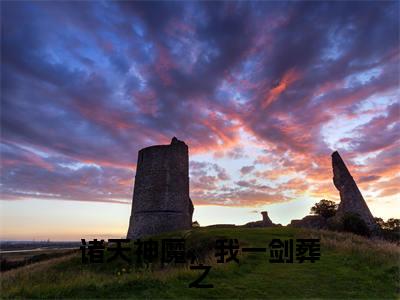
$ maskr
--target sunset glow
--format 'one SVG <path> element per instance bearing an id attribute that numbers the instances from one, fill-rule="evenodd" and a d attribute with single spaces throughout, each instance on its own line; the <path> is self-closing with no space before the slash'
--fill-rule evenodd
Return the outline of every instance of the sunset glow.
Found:
<path id="1" fill-rule="evenodd" d="M 124 237 L 127 232 L 138 150 L 147 146 L 170 143 L 173 135 L 186 142 L 190 152 L 190 195 L 195 207 L 193 219 L 204 225 L 219 223 L 241 224 L 261 219 L 260 211 L 267 210 L 272 222 L 286 224 L 309 213 L 310 207 L 321 199 L 340 200 L 332 181 L 331 152 L 338 150 L 356 181 L 373 215 L 380 218 L 400 217 L 400 139 L 399 2 L 172 2 L 77 2 L 18 1 L 2 2 L 1 107 L 1 239 L 29 239 L 78 240 L 84 237 Z"/>

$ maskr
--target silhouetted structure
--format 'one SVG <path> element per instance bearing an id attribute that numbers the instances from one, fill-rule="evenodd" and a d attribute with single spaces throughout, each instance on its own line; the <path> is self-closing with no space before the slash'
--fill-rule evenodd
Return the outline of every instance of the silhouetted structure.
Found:
<path id="1" fill-rule="evenodd" d="M 246 224 L 242 226 L 246 227 L 269 227 L 280 226 L 280 224 L 278 225 L 273 223 L 270 219 L 267 211 L 263 211 L 262 213 L 261 211 L 262 216 L 262 220 L 260 221 L 246 223 Z"/>
<path id="2" fill-rule="evenodd" d="M 326 229 L 327 227 L 327 220 L 321 216 L 311 215 L 307 215 L 309 216 L 305 216 L 303 219 L 297 220 L 292 220 L 290 224 L 288 225 L 291 227 L 310 228 L 317 229 Z"/>
<path id="3" fill-rule="evenodd" d="M 140 150 L 138 154 L 137 171 L 136 173 L 130 221 L 127 237 L 133 239 L 175 230 L 190 229 L 192 225 L 192 216 L 194 208 L 191 200 L 189 196 L 189 171 L 188 146 L 183 142 L 174 137 L 169 145 L 160 145 L 148 147 Z"/>
<path id="4" fill-rule="evenodd" d="M 339 191 L 341 200 L 337 211 L 334 217 L 328 218 L 327 219 L 320 216 L 307 216 L 300 220 L 292 220 L 289 226 L 296 227 L 323 229 L 328 229 L 333 227 L 342 228 L 343 224 L 342 218 L 348 213 L 357 214 L 365 223 L 373 234 L 377 231 L 378 227 L 365 201 L 354 180 L 343 161 L 338 152 L 336 151 L 332 153 L 333 182 L 335 186 Z"/>
<path id="5" fill-rule="evenodd" d="M 340 197 L 341 201 L 338 208 L 335 218 L 339 218 L 343 217 L 347 213 L 354 213 L 359 215 L 362 220 L 366 223 L 370 230 L 378 229 L 376 223 L 366 203 L 353 178 L 347 168 L 342 159 L 337 151 L 332 153 L 332 165 L 334 177 L 333 178 L 333 182 L 335 186 L 340 192 Z"/>

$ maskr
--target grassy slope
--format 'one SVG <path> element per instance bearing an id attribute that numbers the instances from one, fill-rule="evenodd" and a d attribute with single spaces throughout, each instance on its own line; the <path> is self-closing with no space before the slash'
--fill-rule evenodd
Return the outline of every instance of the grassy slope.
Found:
<path id="1" fill-rule="evenodd" d="M 213 283 L 215 288 L 209 289 L 188 288 L 188 284 L 198 277 L 198 271 L 189 270 L 187 266 L 176 268 L 165 268 L 161 271 L 156 264 L 153 270 L 133 269 L 120 260 L 115 262 L 95 265 L 82 265 L 79 256 L 74 255 L 45 262 L 4 273 L 1 277 L 1 297 L 82 298 L 104 297 L 155 298 L 306 298 L 374 298 L 378 299 L 399 298 L 399 248 L 391 244 L 367 240 L 353 235 L 319 231 L 313 231 L 282 227 L 283 228 L 202 228 L 189 232 L 165 235 L 163 237 L 185 235 L 188 247 L 202 248 L 204 253 L 211 248 L 217 237 L 238 238 L 241 246 L 266 247 L 272 238 L 321 238 L 321 260 L 315 263 L 274 264 L 268 263 L 269 253 L 239 254 L 240 265 L 233 262 L 222 264 L 216 264 L 213 250 L 205 260 L 213 266 L 204 283 Z M 118 275 L 123 268 L 128 271 Z"/>

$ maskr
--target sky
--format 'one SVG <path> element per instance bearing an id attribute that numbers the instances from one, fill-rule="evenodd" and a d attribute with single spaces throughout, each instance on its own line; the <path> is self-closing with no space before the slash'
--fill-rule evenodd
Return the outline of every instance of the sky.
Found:
<path id="1" fill-rule="evenodd" d="M 128 227 L 138 150 L 151 145 L 169 144 L 173 135 L 186 142 L 190 155 L 190 195 L 195 207 L 193 219 L 204 225 L 220 223 L 240 224 L 261 219 L 260 211 L 267 210 L 273 223 L 287 224 L 308 214 L 312 205 L 322 199 L 341 201 L 332 181 L 331 152 L 338 150 L 356 181 L 373 215 L 382 218 L 399 217 L 400 175 L 399 119 L 400 1 L 316 2 L 233 2 L 133 2 L 87 1 L 83 2 L 1 1 L 1 164 L 0 239 L 39 240 L 76 240 L 93 237 L 125 237 Z"/>

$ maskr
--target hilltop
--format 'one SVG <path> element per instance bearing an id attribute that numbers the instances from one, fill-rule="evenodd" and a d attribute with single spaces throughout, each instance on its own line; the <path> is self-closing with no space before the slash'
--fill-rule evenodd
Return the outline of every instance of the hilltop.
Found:
<path id="1" fill-rule="evenodd" d="M 205 289 L 189 288 L 188 284 L 199 277 L 199 271 L 189 270 L 189 265 L 160 268 L 158 263 L 143 269 L 133 268 L 120 259 L 112 262 L 100 264 L 82 264 L 80 252 L 75 254 L 36 264 L 3 273 L 1 277 L 1 286 L 2 298 L 22 297 L 27 298 L 138 298 L 272 298 L 356 298 L 393 299 L 399 297 L 399 247 L 394 244 L 375 240 L 369 240 L 352 234 L 284 227 L 272 228 L 199 228 L 162 235 L 157 238 L 185 237 L 187 249 L 195 249 L 204 264 L 210 264 L 212 267 L 204 282 L 213 284 L 214 288 Z M 271 239 L 321 238 L 321 259 L 313 263 L 274 264 L 269 262 L 269 252 L 263 253 L 238 254 L 239 263 L 232 262 L 221 264 L 216 263 L 214 247 L 216 238 L 238 239 L 241 247 L 267 247 Z"/>

